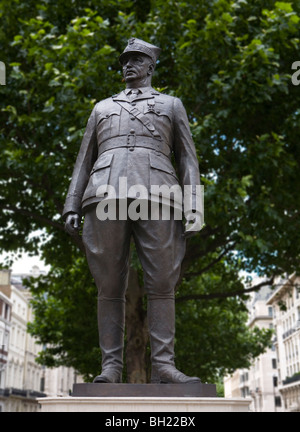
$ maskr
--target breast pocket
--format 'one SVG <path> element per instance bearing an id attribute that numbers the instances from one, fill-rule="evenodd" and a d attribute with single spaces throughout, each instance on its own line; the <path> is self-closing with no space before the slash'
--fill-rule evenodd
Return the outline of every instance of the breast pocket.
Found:
<path id="1" fill-rule="evenodd" d="M 149 104 L 145 106 L 144 107 L 144 114 L 151 113 L 149 114 L 153 114 L 159 117 L 161 116 L 166 117 L 171 123 L 172 119 L 172 112 L 169 108 L 169 107 L 162 103 L 157 103 L 157 102 L 153 105 Z"/>
<path id="2" fill-rule="evenodd" d="M 155 127 L 163 141 L 168 144 L 172 139 L 172 114 L 166 108 L 163 104 L 156 103 L 155 107 L 148 106 L 144 108 L 144 113 L 149 119 L 151 123 L 155 125 Z"/>
<path id="3" fill-rule="evenodd" d="M 114 136 L 119 135 L 121 107 L 115 105 L 112 109 L 99 113 L 97 120 L 97 130 L 98 142 L 100 143 Z"/>

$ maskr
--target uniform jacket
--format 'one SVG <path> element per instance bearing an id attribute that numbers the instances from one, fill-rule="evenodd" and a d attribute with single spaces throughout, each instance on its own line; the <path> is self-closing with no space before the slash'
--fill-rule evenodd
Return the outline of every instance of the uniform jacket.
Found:
<path id="1" fill-rule="evenodd" d="M 180 185 L 182 189 L 187 185 L 195 186 L 200 184 L 199 168 L 194 144 L 191 135 L 187 114 L 180 99 L 157 92 L 152 87 L 140 89 L 140 93 L 131 101 L 127 95 L 129 89 L 96 104 L 90 116 L 83 138 L 74 169 L 63 212 L 63 217 L 72 212 L 82 215 L 87 207 L 101 200 L 96 193 L 99 186 L 104 185 L 114 186 L 118 199 L 119 189 L 119 178 L 124 176 L 127 180 L 128 189 L 133 185 L 144 185 L 149 192 L 152 185 Z M 142 113 L 143 123 L 133 114 L 127 111 L 137 108 L 133 113 Z M 192 194 L 197 194 L 194 187 Z"/>

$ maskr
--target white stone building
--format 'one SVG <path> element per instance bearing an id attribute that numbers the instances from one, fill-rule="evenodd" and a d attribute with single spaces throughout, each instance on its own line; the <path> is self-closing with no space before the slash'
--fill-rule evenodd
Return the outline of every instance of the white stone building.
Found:
<path id="1" fill-rule="evenodd" d="M 0 273 L 0 287 L 3 289 L 0 289 L 0 412 L 4 411 L 4 404 L 3 400 L 4 396 L 4 390 L 6 383 L 6 371 L 8 358 L 9 340 L 11 324 L 11 314 L 12 304 L 10 298 L 10 271 L 4 271 Z"/>
<path id="2" fill-rule="evenodd" d="M 10 271 L 0 270 L 0 339 L 1 346 L 0 351 L 0 412 L 24 412 L 39 411 L 39 406 L 36 399 L 45 396 L 68 396 L 75 382 L 82 382 L 73 369 L 64 367 L 49 369 L 37 364 L 35 360 L 39 352 L 43 349 L 27 331 L 27 325 L 33 318 L 30 303 L 30 292 L 22 286 L 22 279 L 25 275 L 13 275 L 10 282 Z M 38 273 L 36 267 L 30 275 Z"/>
<path id="3" fill-rule="evenodd" d="M 281 397 L 278 388 L 278 379 L 276 355 L 275 348 L 273 347 L 256 359 L 248 370 L 244 369 L 236 371 L 231 377 L 226 377 L 224 381 L 225 397 L 240 397 L 251 398 L 250 410 L 254 412 L 274 412 L 282 410 Z M 260 292 L 253 294 L 247 305 L 249 312 L 249 319 L 248 324 L 250 328 L 258 327 L 259 328 L 273 328 L 272 308 L 266 304 L 268 298 L 272 295 L 271 287 L 264 287 Z"/>
<path id="4" fill-rule="evenodd" d="M 40 391 L 42 367 L 35 362 L 36 355 L 41 349 L 27 332 L 27 324 L 31 313 L 28 300 L 31 295 L 24 289 L 20 289 L 11 284 L 11 295 L 10 299 L 12 303 L 11 325 L 11 329 L 9 341 L 8 360 L 6 370 L 6 377 L 5 394 L 6 398 L 5 411 L 16 412 L 26 411 L 28 412 L 37 410 L 36 396 L 40 396 L 44 395 Z"/>
<path id="5" fill-rule="evenodd" d="M 268 300 L 267 304 L 273 307 L 274 323 L 276 333 L 274 343 L 277 355 L 278 379 L 279 390 L 284 402 L 284 410 L 288 412 L 300 412 L 300 279 L 293 275 L 291 277 L 276 282 L 276 288 L 271 296 Z"/>

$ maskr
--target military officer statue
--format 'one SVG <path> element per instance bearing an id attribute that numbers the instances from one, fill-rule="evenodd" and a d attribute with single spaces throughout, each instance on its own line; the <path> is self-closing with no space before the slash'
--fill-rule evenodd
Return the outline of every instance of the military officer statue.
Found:
<path id="1" fill-rule="evenodd" d="M 114 187 L 117 206 L 121 200 L 120 179 L 126 179 L 128 204 L 138 196 L 129 195 L 133 185 L 142 185 L 149 193 L 152 185 L 173 187 L 178 185 L 182 188 L 189 184 L 191 193 L 188 202 L 193 203 L 197 197 L 200 180 L 195 147 L 192 140 L 186 112 L 180 100 L 156 91 L 151 87 L 151 80 L 160 51 L 157 47 L 138 39 L 132 38 L 120 57 L 127 89 L 120 93 L 96 104 L 89 119 L 76 162 L 63 213 L 66 229 L 72 235 L 79 229 L 82 214 L 84 215 L 83 238 L 89 267 L 98 289 L 98 322 L 100 345 L 102 356 L 102 373 L 93 380 L 97 383 L 120 383 L 122 378 L 125 317 L 125 296 L 128 278 L 130 242 L 133 237 L 144 274 L 144 285 L 148 298 L 147 309 L 151 351 L 152 374 L 151 383 L 200 383 L 200 378 L 188 377 L 176 369 L 174 359 L 175 315 L 175 287 L 180 275 L 181 264 L 185 253 L 186 236 L 191 231 L 197 231 L 194 205 L 185 211 L 185 230 L 181 221 L 171 211 L 169 218 L 158 217 L 133 219 L 126 217 L 100 220 L 97 214 L 97 206 L 105 198 L 105 194 L 97 193 L 99 187 Z M 176 206 L 176 198 L 169 202 L 171 207 Z M 173 154 L 176 170 L 170 161 Z"/>

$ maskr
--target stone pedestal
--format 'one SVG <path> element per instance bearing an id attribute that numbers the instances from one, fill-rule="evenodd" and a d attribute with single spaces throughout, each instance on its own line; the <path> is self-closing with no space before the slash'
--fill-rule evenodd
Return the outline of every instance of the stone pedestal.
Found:
<path id="1" fill-rule="evenodd" d="M 103 383 L 99 384 L 91 383 L 82 383 L 80 384 L 74 384 L 72 395 L 74 397 L 101 397 L 99 398 L 108 397 L 124 397 L 135 398 L 139 397 L 146 398 L 173 398 L 171 397 L 180 398 L 188 397 L 193 398 L 212 397 L 216 397 L 216 385 L 212 384 L 195 383 L 191 384 L 107 384 Z"/>
<path id="2" fill-rule="evenodd" d="M 139 418 L 138 414 L 151 413 L 188 413 L 211 412 L 247 412 L 251 401 L 244 399 L 225 399 L 216 397 L 216 386 L 209 384 L 186 384 L 188 385 L 166 384 L 89 384 L 74 384 L 72 396 L 68 397 L 52 397 L 39 399 L 42 412 L 93 412 L 104 413 L 106 419 L 114 421 L 109 413 L 123 413 L 137 413 L 137 418 Z M 153 415 L 149 414 L 153 420 L 154 421 Z"/>
<path id="3" fill-rule="evenodd" d="M 172 417 L 181 415 L 185 413 L 190 416 L 195 413 L 206 412 L 248 412 L 251 400 L 245 399 L 208 398 L 174 397 L 169 398 L 163 397 L 63 397 L 57 398 L 44 398 L 39 400 L 42 412 L 90 412 L 105 413 L 105 421 L 112 421 L 116 418 L 124 418 L 124 413 L 129 413 L 125 416 L 129 418 L 139 418 L 139 413 L 149 413 L 147 418 L 158 418 L 158 416 L 152 413 L 168 413 L 173 413 Z M 144 414 L 143 418 L 147 424 L 147 419 Z M 134 417 L 133 413 L 137 413 Z M 162 418 L 161 414 L 159 418 Z"/>

